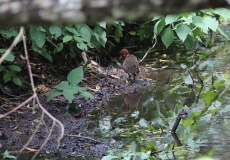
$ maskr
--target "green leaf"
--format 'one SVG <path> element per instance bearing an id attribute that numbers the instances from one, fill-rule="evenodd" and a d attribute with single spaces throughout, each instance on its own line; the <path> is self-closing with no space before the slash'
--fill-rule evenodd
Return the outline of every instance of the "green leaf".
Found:
<path id="1" fill-rule="evenodd" d="M 57 37 L 61 36 L 62 32 L 61 28 L 58 26 L 50 26 L 49 29 L 50 33 L 54 36 L 56 37 L 54 38 L 59 38 Z"/>
<path id="2" fill-rule="evenodd" d="M 140 30 L 139 35 L 142 41 L 143 40 L 149 38 L 151 35 L 152 30 L 149 21 L 148 23 L 144 23 L 141 27 Z"/>
<path id="3" fill-rule="evenodd" d="M 47 95 L 47 101 L 50 101 L 52 98 L 62 95 L 63 90 L 62 92 L 62 90 L 54 89 L 50 91 Z"/>
<path id="4" fill-rule="evenodd" d="M 33 27 L 31 27 L 30 30 L 30 35 L 32 39 L 37 45 L 39 48 L 42 48 L 45 43 L 46 39 L 46 34 L 38 29 L 39 28 Z"/>
<path id="5" fill-rule="evenodd" d="M 66 36 L 64 37 L 63 38 L 63 43 L 67 42 L 72 40 L 74 38 L 71 36 Z"/>
<path id="6" fill-rule="evenodd" d="M 120 38 L 123 37 L 123 34 L 121 29 L 120 28 L 116 28 L 115 33 L 114 31 L 115 39 L 117 42 L 120 42 Z"/>
<path id="7" fill-rule="evenodd" d="M 188 48 L 192 48 L 194 44 L 194 40 L 193 36 L 189 35 L 188 35 L 184 42 L 184 43 Z"/>
<path id="8" fill-rule="evenodd" d="M 93 48 L 97 48 L 101 46 L 97 39 L 96 40 L 96 36 L 94 35 L 92 35 L 90 45 L 89 43 L 89 47 Z"/>
<path id="9" fill-rule="evenodd" d="M 184 69 L 189 68 L 184 64 L 183 63 L 179 66 Z"/>
<path id="10" fill-rule="evenodd" d="M 230 38 L 229 32 L 226 31 L 226 29 L 220 26 L 219 25 L 218 30 L 219 32 L 229 40 Z"/>
<path id="11" fill-rule="evenodd" d="M 106 155 L 108 156 L 103 156 L 101 160 L 110 160 L 119 159 L 120 157 L 112 155 Z"/>
<path id="12" fill-rule="evenodd" d="M 7 93 L 12 93 L 12 91 L 9 87 L 5 86 L 4 89 Z"/>
<path id="13" fill-rule="evenodd" d="M 160 33 L 163 29 L 165 25 L 165 21 L 163 19 L 161 20 L 160 20 L 155 24 L 154 29 L 154 33 L 158 35 L 159 33 L 160 35 Z"/>
<path id="14" fill-rule="evenodd" d="M 16 37 L 17 36 L 19 32 L 19 28 L 9 28 L 11 29 L 4 30 L 0 30 L 0 33 L 4 38 L 9 39 L 12 37 Z"/>
<path id="15" fill-rule="evenodd" d="M 153 21 L 157 20 L 162 19 L 163 16 L 159 15 L 157 16 L 153 16 L 155 17 L 151 20 Z"/>
<path id="16" fill-rule="evenodd" d="M 86 25 L 84 24 L 79 24 L 81 25 L 76 25 L 77 30 L 81 36 L 86 42 L 90 42 L 91 37 L 91 33 L 93 33 L 91 29 Z"/>
<path id="17" fill-rule="evenodd" d="M 49 53 L 45 51 L 46 52 L 42 52 L 44 53 L 42 54 L 45 58 L 51 62 L 52 62 L 52 57 Z"/>
<path id="18" fill-rule="evenodd" d="M 206 106 L 210 106 L 210 105 L 213 101 L 213 99 L 214 101 L 218 93 L 213 91 L 209 91 L 211 90 L 207 91 L 207 92 L 204 96 L 204 101 L 205 99 Z"/>
<path id="19" fill-rule="evenodd" d="M 10 159 L 17 159 L 17 157 L 9 154 L 8 150 L 6 150 L 3 155 L 3 159 L 7 159 L 5 158 Z"/>
<path id="20" fill-rule="evenodd" d="M 204 31 L 202 32 L 208 33 L 207 30 L 208 32 L 208 27 L 205 22 L 204 18 L 199 16 L 194 16 L 193 18 L 192 16 L 192 20 L 194 24 L 194 25 L 202 29 Z"/>
<path id="21" fill-rule="evenodd" d="M 77 47 L 82 50 L 88 50 L 88 48 L 86 44 L 84 43 L 77 43 Z"/>
<path id="22" fill-rule="evenodd" d="M 58 43 L 55 49 L 54 50 L 55 53 L 62 51 L 64 46 L 63 43 Z"/>
<path id="23" fill-rule="evenodd" d="M 105 45 L 107 40 L 106 35 L 106 33 L 102 28 L 99 27 L 95 28 L 94 33 L 94 34 L 96 38 L 100 44 L 101 46 L 105 47 Z"/>
<path id="24" fill-rule="evenodd" d="M 8 65 L 8 67 L 9 67 L 11 71 L 18 72 L 22 71 L 21 70 L 21 68 L 19 66 L 15 65 Z"/>
<path id="25" fill-rule="evenodd" d="M 215 10 L 221 17 L 225 19 L 229 19 L 230 17 L 230 10 L 226 8 L 219 8 L 215 9 Z"/>
<path id="26" fill-rule="evenodd" d="M 11 51 L 4 60 L 6 61 L 13 62 L 15 58 L 15 57 Z M 7 49 L 2 48 L 1 50 L 0 48 L 0 53 L 2 53 L 2 54 L 6 52 Z"/>
<path id="27" fill-rule="evenodd" d="M 198 38 L 196 37 L 198 36 L 202 33 L 200 28 L 197 28 L 192 31 L 193 35 L 194 38 Z"/>
<path id="28" fill-rule="evenodd" d="M 84 88 L 86 87 L 81 87 L 76 85 L 73 85 L 72 88 L 77 92 L 86 92 L 88 91 Z"/>
<path id="29" fill-rule="evenodd" d="M 186 13 L 182 13 L 181 15 L 185 18 L 188 19 L 186 18 L 190 18 L 188 17 L 192 14 Z"/>
<path id="30" fill-rule="evenodd" d="M 147 128 L 149 125 L 149 123 L 146 119 L 142 118 L 141 118 L 139 122 L 139 125 L 142 127 Z"/>
<path id="31" fill-rule="evenodd" d="M 176 31 L 177 34 L 180 39 L 184 42 L 184 41 L 187 37 L 188 34 L 191 33 L 191 29 L 187 26 L 189 25 L 182 24 L 182 23 L 179 25 L 178 26 L 175 31 Z"/>
<path id="32" fill-rule="evenodd" d="M 42 27 L 41 26 L 37 28 L 39 29 L 39 30 L 45 33 L 46 33 L 46 30 Z"/>
<path id="33" fill-rule="evenodd" d="M 80 35 L 75 27 L 71 26 L 65 26 L 65 29 L 70 32 L 74 34 L 76 36 L 80 36 Z"/>
<path id="34" fill-rule="evenodd" d="M 186 127 L 189 126 L 190 126 L 194 123 L 193 116 L 190 116 L 190 117 L 182 121 L 182 126 Z"/>
<path id="35" fill-rule="evenodd" d="M 11 80 L 12 76 L 12 73 L 10 72 L 8 72 L 4 74 L 3 77 L 4 82 L 6 83 Z"/>
<path id="36" fill-rule="evenodd" d="M 169 27 L 163 30 L 162 35 L 161 37 L 162 41 L 166 47 L 167 49 L 169 45 L 173 42 L 174 34 L 170 26 Z"/>
<path id="37" fill-rule="evenodd" d="M 106 22 L 102 21 L 103 22 L 99 22 L 98 25 L 103 28 L 106 29 Z"/>
<path id="38" fill-rule="evenodd" d="M 209 17 L 205 17 L 204 19 L 205 23 L 209 28 L 215 32 L 216 32 L 217 29 L 219 25 L 219 23 L 215 18 Z"/>
<path id="39" fill-rule="evenodd" d="M 12 80 L 16 85 L 21 86 L 22 84 L 22 82 L 20 78 L 16 77 L 15 77 L 13 78 L 12 79 Z"/>
<path id="40" fill-rule="evenodd" d="M 114 21 L 112 24 L 116 27 L 122 29 L 122 26 L 125 26 L 125 23 L 121 21 Z"/>
<path id="41" fill-rule="evenodd" d="M 76 91 L 71 88 L 65 88 L 67 89 L 63 90 L 63 94 L 66 99 L 70 102 L 72 102 L 72 100 L 76 97 L 74 96 L 76 93 Z"/>
<path id="42" fill-rule="evenodd" d="M 165 19 L 165 21 L 166 25 L 167 25 L 176 21 L 177 20 L 179 20 L 177 19 L 181 16 L 180 15 L 174 14 L 172 15 L 167 15 Z"/>
<path id="43" fill-rule="evenodd" d="M 65 90 L 66 88 L 70 88 L 70 84 L 66 81 L 62 81 L 62 82 L 54 87 L 56 89 L 61 90 Z"/>
<path id="44" fill-rule="evenodd" d="M 93 95 L 89 92 L 80 92 L 80 96 L 81 95 L 86 99 L 94 99 Z"/>
<path id="45" fill-rule="evenodd" d="M 72 85 L 78 84 L 82 79 L 84 75 L 83 73 L 83 69 L 81 65 L 80 67 L 74 69 L 68 74 L 67 78 L 68 82 Z"/>
<path id="46" fill-rule="evenodd" d="M 0 71 L 5 71 L 6 69 L 6 67 L 1 65 L 0 66 Z"/>
<path id="47" fill-rule="evenodd" d="M 74 40 L 78 42 L 79 43 L 83 43 L 83 41 L 81 37 L 75 36 L 74 35 Z"/>

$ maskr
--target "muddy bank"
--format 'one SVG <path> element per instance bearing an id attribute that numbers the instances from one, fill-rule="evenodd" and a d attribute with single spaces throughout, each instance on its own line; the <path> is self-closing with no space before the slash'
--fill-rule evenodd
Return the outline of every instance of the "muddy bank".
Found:
<path id="1" fill-rule="evenodd" d="M 57 148 L 57 139 L 60 133 L 59 128 L 55 127 L 54 131 L 47 144 L 42 151 L 44 152 L 39 156 L 52 157 L 60 160 L 60 155 L 70 158 L 99 159 L 107 154 L 108 148 L 114 144 L 110 138 L 98 138 L 97 134 L 100 130 L 91 117 L 93 112 L 103 107 L 108 107 L 108 101 L 114 96 L 122 94 L 132 93 L 142 88 L 147 88 L 150 86 L 154 86 L 157 76 L 165 76 L 167 82 L 167 78 L 171 71 L 167 72 L 156 69 L 140 67 L 140 74 L 137 79 L 136 83 L 131 83 L 126 80 L 128 77 L 121 68 L 117 68 L 110 66 L 110 68 L 96 68 L 92 71 L 85 69 L 85 77 L 81 85 L 84 86 L 94 95 L 95 99 L 91 100 L 86 100 L 80 96 L 76 96 L 75 101 L 78 105 L 75 110 L 68 110 L 68 102 L 63 97 L 59 97 L 48 103 L 47 104 L 45 94 L 41 93 L 39 96 L 44 106 L 50 113 L 64 124 L 65 128 L 65 135 L 61 142 L 60 148 Z M 8 149 L 11 154 L 17 153 L 29 139 L 38 123 L 42 111 L 37 107 L 34 112 L 29 105 L 20 109 L 15 113 L 12 114 L 5 118 L 1 119 L 0 124 L 0 147 L 1 153 Z M 22 159 L 30 159 L 34 152 L 28 151 L 31 149 L 38 149 L 42 144 L 46 138 L 49 130 L 53 122 L 47 117 L 45 117 L 45 122 L 39 130 L 25 152 L 28 153 L 21 156 Z M 5 113 L 24 100 L 22 99 L 16 103 L 11 105 L 7 105 L 9 101 L 5 100 L 0 109 L 0 113 Z M 75 137 L 69 135 L 80 135 L 86 137 Z"/>

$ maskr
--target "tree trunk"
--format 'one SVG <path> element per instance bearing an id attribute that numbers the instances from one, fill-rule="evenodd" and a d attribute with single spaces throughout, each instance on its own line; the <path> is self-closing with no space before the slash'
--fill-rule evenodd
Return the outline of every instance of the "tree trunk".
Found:
<path id="1" fill-rule="evenodd" d="M 228 7 L 228 1 L 224 0 L 208 0 L 204 1 L 200 0 L 16 0 L 12 1 L 8 0 L 4 0 L 0 2 L 0 27 L 2 28 L 23 25 L 46 25 L 56 24 L 63 25 L 61 24 L 80 23 L 93 23 L 99 21 L 107 21 L 107 22 L 116 20 L 131 21 L 136 21 L 150 19 L 157 14 L 165 14 L 174 13 L 195 11 L 201 9 L 207 8 Z"/>

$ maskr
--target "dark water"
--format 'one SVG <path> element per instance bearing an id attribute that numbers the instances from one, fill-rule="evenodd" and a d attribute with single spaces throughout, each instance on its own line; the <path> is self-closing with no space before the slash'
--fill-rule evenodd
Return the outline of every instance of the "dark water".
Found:
<path id="1" fill-rule="evenodd" d="M 183 68 L 182 62 L 174 62 L 174 69 L 155 70 L 150 67 L 141 70 L 141 75 L 148 78 L 156 81 L 155 85 L 149 87 L 133 91 L 123 95 L 118 95 L 111 98 L 107 107 L 97 112 L 106 112 L 106 115 L 97 119 L 99 121 L 98 126 L 101 130 L 99 137 L 105 137 L 113 142 L 108 155 L 118 158 L 131 158 L 148 159 L 152 158 L 169 159 L 186 159 L 203 157 L 203 156 L 220 159 L 230 159 L 230 138 L 229 134 L 230 116 L 230 92 L 229 87 L 230 83 L 229 79 L 230 77 L 229 68 L 230 56 L 229 45 L 227 42 L 213 47 L 209 50 L 204 51 L 210 56 L 206 58 L 200 58 L 195 67 L 188 63 L 185 64 L 188 68 Z M 170 132 L 178 115 L 184 108 L 188 114 L 187 118 L 181 122 L 176 132 L 179 140 L 182 146 L 178 146 Z M 202 87 L 201 79 L 203 83 Z"/>

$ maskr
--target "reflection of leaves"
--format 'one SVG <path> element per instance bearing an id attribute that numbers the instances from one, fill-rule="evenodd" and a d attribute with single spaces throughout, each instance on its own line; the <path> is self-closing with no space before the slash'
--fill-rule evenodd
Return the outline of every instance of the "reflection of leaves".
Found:
<path id="1" fill-rule="evenodd" d="M 140 126 L 143 127 L 148 127 L 149 124 L 148 121 L 143 118 L 141 118 L 139 122 Z"/>
<path id="2" fill-rule="evenodd" d="M 203 97 L 205 101 L 206 105 L 206 106 L 210 106 L 212 102 L 216 97 L 218 93 L 210 90 L 209 91 L 208 90 L 206 94 L 204 94 L 204 97 Z"/>
<path id="3" fill-rule="evenodd" d="M 218 112 L 223 113 L 230 112 L 230 105 L 226 105 L 226 106 Z"/>
<path id="4" fill-rule="evenodd" d="M 112 160 L 120 157 L 112 155 L 106 155 L 108 156 L 104 156 L 101 160 Z"/>
<path id="5" fill-rule="evenodd" d="M 195 117 L 191 116 L 186 119 L 182 121 L 182 126 L 184 126 L 184 127 L 192 125 L 194 123 L 194 119 L 193 118 Z"/>

